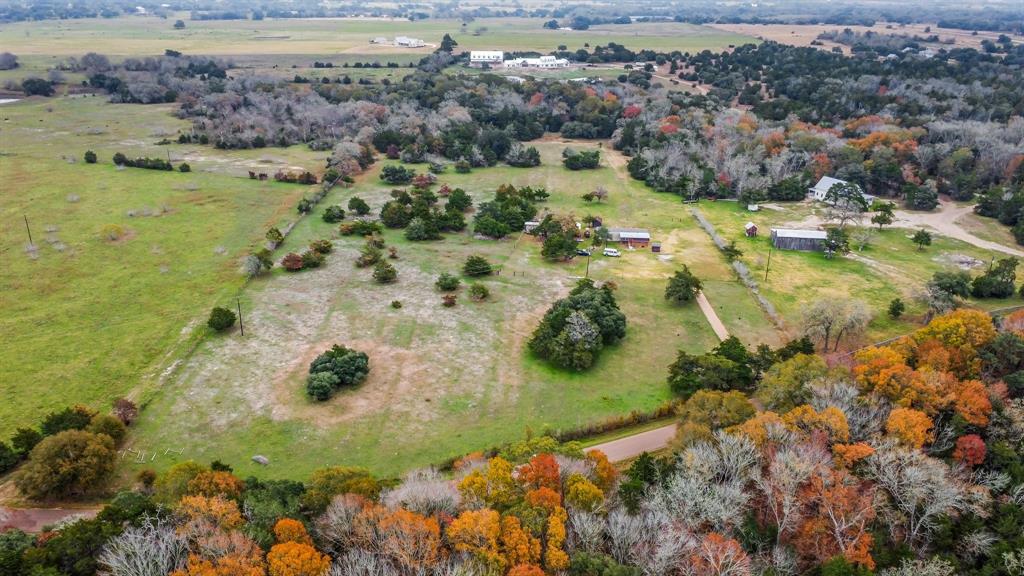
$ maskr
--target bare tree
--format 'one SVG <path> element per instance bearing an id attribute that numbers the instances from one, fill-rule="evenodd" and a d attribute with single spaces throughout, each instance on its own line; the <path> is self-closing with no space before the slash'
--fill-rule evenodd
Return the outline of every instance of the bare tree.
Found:
<path id="1" fill-rule="evenodd" d="M 892 524 L 903 529 L 906 541 L 913 546 L 924 547 L 927 535 L 935 528 L 940 517 L 966 509 L 968 503 L 962 482 L 952 476 L 949 467 L 939 460 L 932 458 L 917 450 L 910 450 L 892 445 L 880 446 L 867 460 L 869 474 L 888 497 L 887 509 Z"/>
<path id="2" fill-rule="evenodd" d="M 183 566 L 188 553 L 188 547 L 186 539 L 176 531 L 174 527 L 158 519 L 146 519 L 141 525 L 127 527 L 123 533 L 109 540 L 98 556 L 98 561 L 104 568 L 104 573 L 113 576 L 165 576 Z"/>
<path id="3" fill-rule="evenodd" d="M 846 301 L 834 299 L 819 299 L 811 304 L 806 310 L 803 319 L 803 331 L 805 335 L 822 343 L 822 351 L 837 350 L 843 336 L 851 336 L 863 331 L 871 319 L 871 314 L 866 304 L 861 300 Z"/>

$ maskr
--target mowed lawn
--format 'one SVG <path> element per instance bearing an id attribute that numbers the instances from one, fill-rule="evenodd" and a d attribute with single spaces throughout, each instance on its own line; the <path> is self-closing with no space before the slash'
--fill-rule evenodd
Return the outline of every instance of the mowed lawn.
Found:
<path id="1" fill-rule="evenodd" d="M 772 227 L 803 227 L 800 221 L 821 212 L 821 206 L 809 203 L 777 203 L 781 210 L 764 208 L 757 212 L 749 212 L 737 202 L 700 202 L 699 208 L 715 226 L 719 234 L 728 241 L 735 240 L 744 254 L 743 258 L 766 296 L 782 314 L 791 333 L 798 334 L 803 311 L 807 305 L 819 299 L 860 300 L 868 304 L 875 316 L 860 343 L 878 341 L 914 331 L 926 308 L 917 298 L 934 272 L 959 270 L 959 262 L 974 258 L 975 266 L 969 270 L 973 276 L 982 273 L 993 258 L 1004 258 L 1005 254 L 982 249 L 963 242 L 933 233 L 931 245 L 920 251 L 910 239 L 915 230 L 887 228 L 878 233 L 862 252 L 851 242 L 852 252 L 847 256 L 828 259 L 822 253 L 772 250 L 769 267 L 770 231 Z M 887 313 L 889 302 L 898 296 L 908 305 L 906 315 L 900 320 L 892 320 Z M 968 303 L 984 309 L 994 309 L 1019 303 L 1019 298 L 1005 300 L 991 299 Z M 755 239 L 744 235 L 744 224 L 750 220 L 759 226 L 759 234 Z"/>
<path id="2" fill-rule="evenodd" d="M 242 287 L 239 259 L 261 240 L 266 227 L 294 219 L 293 208 L 304 188 L 229 176 L 212 162 L 193 164 L 193 173 L 114 168 L 109 159 L 115 150 L 131 155 L 165 155 L 164 147 L 154 146 L 159 134 L 171 134 L 184 124 L 167 114 L 167 108 L 107 104 L 100 98 L 59 98 L 0 105 L 0 222 L 0 331 L 5 335 L 0 353 L 0 438 L 5 438 L 18 427 L 37 424 L 45 413 L 77 402 L 105 409 L 112 399 L 128 393 L 144 403 L 147 391 L 204 330 L 202 326 L 212 304 L 225 303 Z M 106 226 L 119 226 L 125 233 L 116 241 L 102 237 Z M 87 166 L 81 158 L 87 148 L 98 152 L 101 163 Z M 28 218 L 36 250 L 29 250 L 24 218 Z"/>
<path id="3" fill-rule="evenodd" d="M 543 19 L 515 18 L 483 19 L 464 25 L 457 19 L 430 19 L 413 22 L 403 19 L 287 19 L 190 21 L 186 12 L 175 15 L 185 21 L 186 29 L 173 29 L 174 18 L 132 16 L 113 19 L 85 19 L 5 24 L 0 30 L 0 43 L 18 55 L 55 57 L 78 56 L 90 51 L 117 57 L 158 55 L 168 48 L 190 54 L 237 56 L 251 62 L 256 54 L 269 57 L 303 55 L 345 59 L 357 54 L 364 59 L 408 58 L 411 53 L 422 56 L 433 51 L 447 32 L 458 42 L 458 50 L 491 49 L 550 52 L 563 45 L 572 50 L 616 42 L 634 50 L 647 49 L 669 51 L 726 50 L 729 46 L 758 41 L 753 37 L 686 23 L 661 23 L 594 26 L 585 31 L 543 29 Z M 371 44 L 372 39 L 379 37 L 393 38 L 399 35 L 413 36 L 433 45 L 413 49 Z"/>
<path id="4" fill-rule="evenodd" d="M 675 197 L 658 194 L 627 178 L 622 157 L 613 153 L 599 170 L 571 172 L 559 165 L 563 142 L 539 143 L 545 165 L 530 169 L 494 167 L 462 175 L 447 172 L 439 181 L 468 190 L 476 203 L 489 199 L 500 183 L 545 186 L 553 197 L 540 208 L 559 214 L 601 215 L 608 226 L 648 227 L 665 248 L 660 257 L 649 250 L 626 251 L 621 258 L 592 257 L 588 274 L 597 281 L 615 281 L 617 298 L 629 321 L 627 338 L 604 351 L 597 365 L 581 375 L 557 370 L 531 357 L 524 346 L 543 312 L 588 271 L 585 258 L 554 264 L 540 258 L 540 244 L 527 235 L 498 241 L 475 239 L 470 233 L 452 234 L 439 241 L 414 243 L 391 229 L 383 236 L 397 251 L 398 283 L 382 286 L 372 282 L 370 270 L 353 266 L 362 239 L 337 237 L 335 225 L 325 224 L 319 216 L 326 207 L 360 195 L 377 212 L 392 189 L 377 178 L 382 161 L 352 188 L 334 190 L 311 217 L 301 221 L 278 254 L 303 250 L 311 239 L 333 238 L 335 249 L 324 268 L 292 274 L 279 271 L 248 286 L 242 299 L 247 335 L 232 334 L 207 339 L 148 407 L 130 443 L 149 455 L 145 465 L 163 469 L 182 459 L 222 459 L 242 474 L 302 478 L 315 468 L 335 464 L 361 465 L 385 476 L 522 438 L 526 433 L 568 428 L 637 410 L 651 409 L 670 397 L 664 377 L 679 348 L 700 353 L 716 345 L 716 338 L 696 305 L 672 307 L 662 297 L 667 278 L 685 262 L 709 278 L 709 295 L 723 311 L 723 320 L 751 342 L 761 336 L 775 344 L 778 336 Z M 368 352 L 372 371 L 367 382 L 324 403 L 312 403 L 304 393 L 308 362 L 335 342 Z M 441 271 L 458 272 L 467 255 L 481 254 L 501 268 L 500 274 L 482 280 L 493 296 L 484 304 L 469 301 L 464 283 L 457 306 L 445 309 L 433 282 Z M 600 183 L 611 191 L 606 203 L 588 205 L 579 197 Z M 249 461 L 257 453 L 271 459 L 266 469 Z"/>

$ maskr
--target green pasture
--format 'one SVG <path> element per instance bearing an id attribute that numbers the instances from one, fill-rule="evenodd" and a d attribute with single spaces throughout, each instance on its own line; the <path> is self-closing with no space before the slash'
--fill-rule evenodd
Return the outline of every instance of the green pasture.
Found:
<path id="1" fill-rule="evenodd" d="M 200 168 L 188 174 L 136 169 L 116 170 L 109 158 L 116 149 L 130 155 L 152 154 L 152 132 L 170 132 L 182 123 L 169 116 L 165 107 L 109 105 L 98 98 L 59 98 L 2 105 L 0 132 L 0 220 L 0 250 L 4 264 L 0 268 L 0 328 L 6 336 L 0 359 L 0 439 L 18 427 L 36 424 L 46 412 L 77 402 L 104 409 L 115 397 L 133 392 L 145 400 L 145 393 L 206 328 L 200 327 L 212 304 L 225 303 L 242 287 L 239 259 L 262 239 L 263 229 L 293 219 L 293 205 L 303 192 L 299 187 L 266 182 L 259 183 Z M 110 225 L 123 229 L 121 239 L 106 240 L 101 233 Z M 80 159 L 87 148 L 100 154 L 100 162 L 91 166 Z M 30 250 L 24 218 L 31 227 L 34 248 Z"/>
<path id="2" fill-rule="evenodd" d="M 878 233 L 862 252 L 855 244 L 850 255 L 828 259 L 822 253 L 772 250 L 769 267 L 770 231 L 771 227 L 801 227 L 798 222 L 821 211 L 820 206 L 804 203 L 780 203 L 781 210 L 763 208 L 757 212 L 750 212 L 736 202 L 701 202 L 699 208 L 715 226 L 719 234 L 728 241 L 735 240 L 744 254 L 742 259 L 760 284 L 762 292 L 778 308 L 792 334 L 798 333 L 802 311 L 809 303 L 822 298 L 845 300 L 856 299 L 866 302 L 875 314 L 864 340 L 872 342 L 907 333 L 916 328 L 926 308 L 916 298 L 935 271 L 956 270 L 961 256 L 976 259 L 977 266 L 971 270 L 972 275 L 980 274 L 992 259 L 1007 256 L 933 233 L 932 245 L 920 251 L 911 240 L 914 230 L 887 228 Z M 886 313 L 890 300 L 899 297 L 907 304 L 907 313 L 901 320 L 893 320 Z M 999 308 L 1016 299 L 972 301 L 971 305 L 987 309 Z M 750 220 L 759 226 L 759 234 L 755 239 L 744 235 L 744 224 Z"/>
<path id="3" fill-rule="evenodd" d="M 0 29 L 0 45 L 20 56 L 77 56 L 89 51 L 120 57 L 134 57 L 162 54 L 166 48 L 194 54 L 248 57 L 252 55 L 300 55 L 380 57 L 431 53 L 446 32 L 456 40 L 460 50 L 493 49 L 549 52 L 563 45 L 572 50 L 615 42 L 633 49 L 699 51 L 704 49 L 719 50 L 756 40 L 750 37 L 686 23 L 665 23 L 595 26 L 585 31 L 543 29 L 541 19 L 517 18 L 481 19 L 465 25 L 456 19 L 431 19 L 418 21 L 375 19 L 287 19 L 190 21 L 186 13 L 178 13 L 187 25 L 183 30 L 173 29 L 174 17 L 129 16 L 112 19 L 84 19 L 4 24 Z M 370 43 L 377 37 L 392 39 L 398 35 L 417 37 L 434 46 L 412 49 Z"/>

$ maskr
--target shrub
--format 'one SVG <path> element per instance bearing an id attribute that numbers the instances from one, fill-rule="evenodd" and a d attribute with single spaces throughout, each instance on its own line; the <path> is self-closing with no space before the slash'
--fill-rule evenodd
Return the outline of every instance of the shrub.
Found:
<path id="1" fill-rule="evenodd" d="M 21 82 L 21 87 L 26 96 L 31 96 L 36 95 L 49 97 L 48 96 L 53 96 L 54 90 L 52 82 L 39 78 L 27 78 Z"/>
<path id="2" fill-rule="evenodd" d="M 478 283 L 474 283 L 469 288 L 469 297 L 473 300 L 478 302 L 485 300 L 489 297 L 490 293 L 488 288 L 482 284 Z"/>
<path id="3" fill-rule="evenodd" d="M 446 272 L 440 275 L 435 283 L 436 288 L 442 291 L 449 292 L 457 290 L 460 284 L 460 280 L 455 276 Z"/>
<path id="4" fill-rule="evenodd" d="M 68 430 L 84 430 L 95 416 L 95 412 L 84 406 L 78 405 L 56 412 L 52 412 L 45 417 L 40 428 L 43 436 L 50 436 Z"/>
<path id="5" fill-rule="evenodd" d="M 356 260 L 356 267 L 366 267 L 377 264 L 381 259 L 382 254 L 379 248 L 369 241 L 367 241 L 361 250 L 360 256 Z"/>
<path id="6" fill-rule="evenodd" d="M 339 233 L 344 236 L 349 236 L 353 235 L 362 236 L 368 236 L 374 234 L 379 233 L 383 230 L 380 224 L 376 222 L 358 221 L 348 223 L 343 223 L 339 228 Z"/>
<path id="7" fill-rule="evenodd" d="M 465 158 L 461 158 L 455 162 L 454 167 L 456 173 L 462 174 L 466 174 L 471 172 L 471 165 Z"/>
<path id="8" fill-rule="evenodd" d="M 349 210 L 353 211 L 360 216 L 368 214 L 370 211 L 370 207 L 364 200 L 359 197 L 353 196 L 349 201 L 347 206 Z"/>
<path id="9" fill-rule="evenodd" d="M 235 313 L 229 309 L 221 307 L 214 307 L 211 312 L 207 322 L 208 327 L 218 332 L 224 331 L 232 327 L 235 323 L 237 318 Z"/>
<path id="10" fill-rule="evenodd" d="M 440 238 L 440 235 L 436 225 L 433 221 L 418 216 L 411 219 L 408 224 L 405 230 L 405 239 L 412 241 L 419 241 L 434 240 Z"/>
<path id="11" fill-rule="evenodd" d="M 340 387 L 349 387 L 357 385 L 365 379 L 369 371 L 369 363 L 367 354 L 336 344 L 329 350 L 321 354 L 311 363 L 307 383 L 307 392 L 318 400 L 325 400 Z"/>
<path id="12" fill-rule="evenodd" d="M 409 184 L 416 174 L 415 170 L 401 166 L 389 165 L 382 168 L 380 175 L 380 179 L 385 182 L 392 185 L 403 184 Z"/>
<path id="13" fill-rule="evenodd" d="M 302 263 L 302 267 L 305 269 L 319 268 L 325 260 L 324 254 L 314 250 L 307 250 L 301 255 Z"/>
<path id="14" fill-rule="evenodd" d="M 442 298 L 442 305 L 446 307 L 452 307 L 456 305 L 457 301 L 457 296 L 454 294 L 445 294 Z"/>
<path id="15" fill-rule="evenodd" d="M 276 227 L 272 227 L 266 232 L 265 237 L 272 245 L 276 247 L 278 245 L 284 240 L 284 237 L 280 230 Z"/>
<path id="16" fill-rule="evenodd" d="M 187 173 L 191 172 L 191 169 L 189 164 L 184 162 L 178 166 L 180 167 L 178 168 L 181 173 Z"/>
<path id="17" fill-rule="evenodd" d="M 463 267 L 463 273 L 467 276 L 474 277 L 478 277 L 490 275 L 493 271 L 491 264 L 484 258 L 480 256 L 470 256 L 467 259 Z"/>
<path id="18" fill-rule="evenodd" d="M 397 269 L 387 261 L 381 260 L 374 266 L 373 277 L 378 283 L 385 284 L 394 283 L 397 279 Z"/>
<path id="19" fill-rule="evenodd" d="M 322 221 L 330 223 L 336 223 L 342 221 L 345 217 L 345 213 L 341 206 L 337 205 L 332 205 L 327 207 L 322 215 Z"/>
<path id="20" fill-rule="evenodd" d="M 113 415 L 120 419 L 126 426 L 130 425 L 135 421 L 138 416 L 138 408 L 134 402 L 125 398 L 117 398 L 112 405 L 112 411 Z"/>
<path id="21" fill-rule="evenodd" d="M 589 150 L 577 151 L 571 148 L 567 148 L 562 152 L 563 161 L 563 165 L 570 170 L 594 169 L 598 167 L 600 162 L 600 150 Z"/>
<path id="22" fill-rule="evenodd" d="M 289 253 L 282 259 L 281 264 L 287 272 L 296 272 L 302 270 L 304 266 L 303 259 L 299 254 L 293 253 Z"/>
<path id="23" fill-rule="evenodd" d="M 670 279 L 665 291 L 665 298 L 675 304 L 683 304 L 693 300 L 702 288 L 701 281 L 690 271 L 686 265 L 683 265 L 683 269 L 675 273 Z"/>
<path id="24" fill-rule="evenodd" d="M 68 430 L 42 440 L 32 451 L 28 460 L 15 477 L 15 484 L 22 493 L 33 499 L 79 496 L 89 493 L 104 484 L 114 470 L 116 455 L 114 442 L 109 436 L 78 430 Z"/>
<path id="25" fill-rule="evenodd" d="M 96 414 L 86 429 L 86 431 L 96 434 L 105 434 L 114 440 L 115 445 L 119 445 L 123 440 L 127 431 L 125 424 L 118 418 L 112 415 L 100 414 Z"/>
<path id="26" fill-rule="evenodd" d="M 397 300 L 393 300 L 390 305 L 394 309 L 401 309 L 403 305 L 401 301 Z"/>
<path id="27" fill-rule="evenodd" d="M 0 475 L 4 474 L 15 467 L 20 461 L 20 457 L 17 452 L 13 449 L 5 442 L 0 442 Z"/>
<path id="28" fill-rule="evenodd" d="M 333 245 L 331 241 L 326 239 L 319 239 L 311 242 L 309 246 L 311 250 L 320 254 L 327 254 L 333 251 Z"/>
<path id="29" fill-rule="evenodd" d="M 116 224 L 107 224 L 102 227 L 100 233 L 102 239 L 112 242 L 119 240 L 125 236 L 126 232 L 125 228 L 123 226 Z"/>
<path id="30" fill-rule="evenodd" d="M 310 375 L 307 380 L 307 394 L 318 401 L 324 401 L 330 398 L 338 386 L 340 382 L 339 378 L 334 374 L 330 372 L 319 372 Z"/>
<path id="31" fill-rule="evenodd" d="M 87 150 L 84 155 L 84 162 L 91 164 L 95 164 L 97 161 L 97 157 L 96 153 L 91 150 Z"/>
<path id="32" fill-rule="evenodd" d="M 905 305 L 903 301 L 899 298 L 894 298 L 890 303 L 888 307 L 888 312 L 889 316 L 893 319 L 899 319 L 903 314 L 905 310 Z"/>

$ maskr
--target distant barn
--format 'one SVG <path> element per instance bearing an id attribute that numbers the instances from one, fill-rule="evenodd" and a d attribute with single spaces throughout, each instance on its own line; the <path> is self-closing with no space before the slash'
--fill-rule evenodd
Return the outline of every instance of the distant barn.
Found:
<path id="1" fill-rule="evenodd" d="M 827 232 L 820 230 L 807 230 L 776 228 L 771 230 L 771 235 L 772 245 L 776 248 L 783 250 L 814 251 L 822 251 L 827 237 Z"/>

